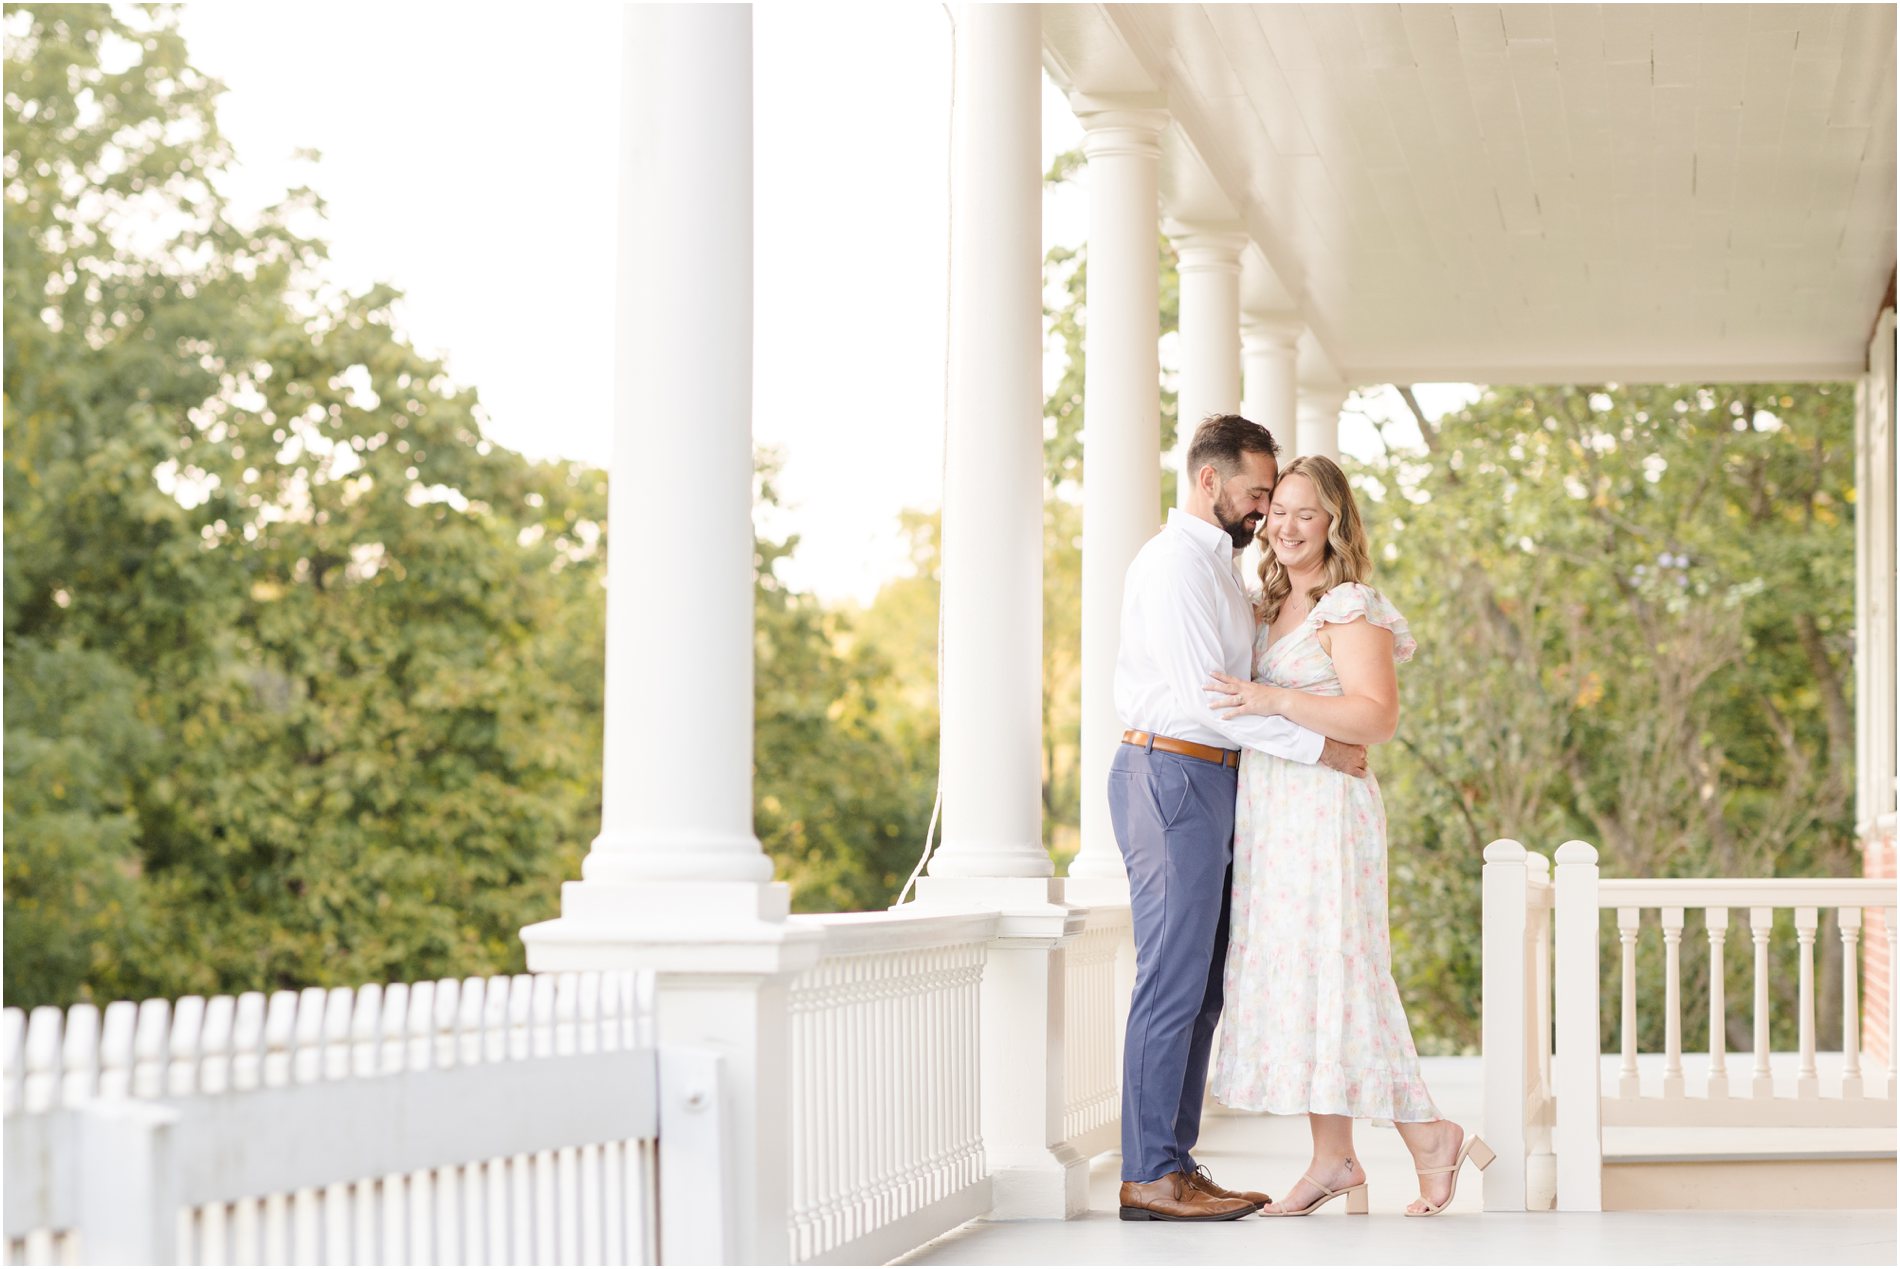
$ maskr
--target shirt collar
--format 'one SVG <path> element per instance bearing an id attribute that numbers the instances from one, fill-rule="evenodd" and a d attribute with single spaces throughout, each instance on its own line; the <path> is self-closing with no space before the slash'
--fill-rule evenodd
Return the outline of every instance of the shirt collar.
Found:
<path id="1" fill-rule="evenodd" d="M 1177 507 L 1169 509 L 1167 524 L 1169 528 L 1186 534 L 1194 543 L 1226 565 L 1232 566 L 1234 554 L 1233 540 L 1225 530 Z"/>

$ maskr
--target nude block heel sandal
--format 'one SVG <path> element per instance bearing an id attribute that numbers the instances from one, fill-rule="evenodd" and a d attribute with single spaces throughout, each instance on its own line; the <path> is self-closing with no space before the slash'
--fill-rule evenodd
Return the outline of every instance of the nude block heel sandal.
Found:
<path id="1" fill-rule="evenodd" d="M 1451 1188 L 1444 1203 L 1439 1205 L 1433 1205 L 1421 1198 L 1425 1205 L 1425 1210 L 1419 1212 L 1405 1211 L 1406 1216 L 1428 1217 L 1442 1214 L 1451 1204 L 1455 1198 L 1459 1172 L 1467 1158 L 1474 1162 L 1481 1172 L 1496 1159 L 1495 1152 L 1478 1137 L 1472 1137 L 1465 1142 L 1454 1164 L 1448 1167 L 1419 1170 L 1420 1177 L 1451 1173 Z"/>
<path id="2" fill-rule="evenodd" d="M 1345 1196 L 1347 1200 L 1347 1214 L 1352 1215 L 1366 1215 L 1369 1211 L 1369 1197 L 1367 1184 L 1363 1182 L 1337 1191 L 1328 1189 L 1308 1175 L 1303 1178 L 1320 1190 L 1322 1195 L 1302 1209 L 1282 1211 L 1262 1209 L 1259 1214 L 1266 1217 L 1299 1217 L 1311 1215 L 1320 1207 L 1334 1198 Z"/>

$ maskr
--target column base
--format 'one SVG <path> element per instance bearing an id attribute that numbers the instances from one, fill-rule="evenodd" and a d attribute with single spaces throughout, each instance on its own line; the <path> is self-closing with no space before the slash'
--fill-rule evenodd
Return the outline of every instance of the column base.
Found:
<path id="1" fill-rule="evenodd" d="M 648 969 L 664 972 L 773 974 L 795 972 L 815 962 L 823 932 L 787 922 L 790 890 L 782 883 L 712 882 L 649 882 L 636 885 L 582 881 L 563 883 L 562 917 L 526 926 L 521 931 L 530 972 Z"/>
<path id="2" fill-rule="evenodd" d="M 910 906 L 920 910 L 973 911 L 999 912 L 998 945 L 1055 947 L 1082 931 L 1087 909 L 1071 905 L 1065 899 L 1067 880 L 1062 878 L 925 877 L 918 880 L 916 901 Z"/>
<path id="3" fill-rule="evenodd" d="M 1051 1150 L 1046 1164 L 1009 1166 L 995 1170 L 991 1177 L 992 1208 L 985 1218 L 992 1221 L 1038 1219 L 1075 1219 L 1089 1212 L 1089 1161 L 1062 1146 Z"/>

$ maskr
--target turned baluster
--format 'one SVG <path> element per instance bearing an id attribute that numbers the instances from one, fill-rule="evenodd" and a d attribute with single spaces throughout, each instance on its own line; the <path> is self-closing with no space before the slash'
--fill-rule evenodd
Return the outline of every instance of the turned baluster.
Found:
<path id="1" fill-rule="evenodd" d="M 1888 907 L 1883 910 L 1883 934 L 1887 956 L 1887 980 L 1889 993 L 1888 1012 L 1887 1076 L 1886 1083 L 1887 1097 L 1891 1100 L 1896 1096 L 1896 1059 L 1900 1057 L 1900 974 L 1895 958 L 1895 936 L 1896 908 Z"/>
<path id="2" fill-rule="evenodd" d="M 1705 910 L 1705 924 L 1709 945 L 1710 981 L 1708 1039 L 1710 1066 L 1707 1095 L 1711 1100 L 1728 1096 L 1728 1078 L 1726 1064 L 1725 944 L 1729 922 L 1729 909 L 1712 907 Z"/>
<path id="3" fill-rule="evenodd" d="M 1641 1095 L 1637 1061 L 1637 1040 L 1636 953 L 1640 927 L 1640 909 L 1631 907 L 1617 908 L 1617 921 L 1621 951 L 1622 996 L 1621 1001 L 1621 1061 L 1618 1092 L 1619 1098 L 1634 1098 Z"/>
<path id="4" fill-rule="evenodd" d="M 1860 1010 L 1858 976 L 1858 962 L 1862 917 L 1862 909 L 1843 907 L 1837 913 L 1842 950 L 1842 1035 L 1843 1069 L 1840 1094 L 1843 1099 L 1858 1098 L 1862 1095 L 1863 1085 L 1860 1056 Z"/>
<path id="5" fill-rule="evenodd" d="M 1796 908 L 1796 926 L 1799 949 L 1799 1030 L 1800 1062 L 1797 1079 L 1797 1097 L 1810 1098 L 1818 1096 L 1818 1075 L 1815 1058 L 1815 1000 L 1813 955 L 1818 927 L 1818 909 L 1814 907 Z"/>
<path id="6" fill-rule="evenodd" d="M 1683 1096 L 1684 1084 L 1681 1049 L 1681 975 L 1680 952 L 1686 911 L 1680 907 L 1662 908 L 1661 919 L 1665 951 L 1665 1063 L 1663 1094 L 1666 1099 L 1675 1099 Z"/>
<path id="7" fill-rule="evenodd" d="M 1755 907 L 1750 909 L 1750 929 L 1754 952 L 1754 1054 L 1751 1091 L 1754 1098 L 1763 1099 L 1773 1097 L 1773 1085 L 1769 1046 L 1770 1011 L 1768 977 L 1768 951 L 1773 922 L 1773 908 Z"/>

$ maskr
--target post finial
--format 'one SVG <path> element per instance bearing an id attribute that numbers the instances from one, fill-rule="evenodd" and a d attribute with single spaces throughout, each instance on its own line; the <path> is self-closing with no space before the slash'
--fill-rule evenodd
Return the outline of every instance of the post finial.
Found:
<path id="1" fill-rule="evenodd" d="M 1581 840 L 1571 840 L 1558 847 L 1555 858 L 1557 864 L 1596 864 L 1598 860 L 1598 853 L 1595 847 Z"/>

